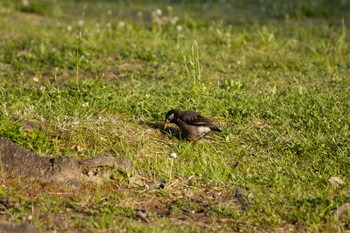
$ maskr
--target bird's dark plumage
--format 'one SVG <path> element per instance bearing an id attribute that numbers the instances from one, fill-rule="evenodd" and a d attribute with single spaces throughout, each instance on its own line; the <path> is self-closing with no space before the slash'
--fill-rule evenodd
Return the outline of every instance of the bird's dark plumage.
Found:
<path id="1" fill-rule="evenodd" d="M 175 123 L 186 137 L 192 140 L 200 139 L 202 137 L 207 133 L 212 130 L 220 132 L 222 132 L 223 131 L 208 118 L 201 115 L 197 112 L 191 111 L 184 111 L 174 110 L 174 109 L 169 111 L 166 115 L 166 122 L 167 122 L 165 126 L 166 128 L 167 123 Z"/>

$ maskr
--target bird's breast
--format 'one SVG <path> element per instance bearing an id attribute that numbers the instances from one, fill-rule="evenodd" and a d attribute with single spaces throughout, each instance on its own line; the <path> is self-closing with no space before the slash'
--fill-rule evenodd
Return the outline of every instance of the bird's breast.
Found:
<path id="1" fill-rule="evenodd" d="M 202 136 L 212 130 L 208 127 L 202 126 L 201 126 L 197 128 L 198 134 Z"/>
<path id="2" fill-rule="evenodd" d="M 179 120 L 178 119 L 177 124 L 180 129 L 185 135 L 186 137 L 191 138 L 199 138 L 203 136 L 210 131 L 211 131 L 210 127 L 205 126 L 191 125 L 181 120 Z"/>

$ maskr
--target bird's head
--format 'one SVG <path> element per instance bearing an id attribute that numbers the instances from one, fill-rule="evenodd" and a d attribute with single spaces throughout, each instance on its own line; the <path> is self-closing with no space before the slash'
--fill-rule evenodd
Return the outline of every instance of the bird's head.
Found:
<path id="1" fill-rule="evenodd" d="M 176 116 L 178 111 L 174 109 L 171 110 L 166 114 L 166 118 L 164 126 L 164 129 L 167 128 L 168 124 L 170 123 L 174 123 L 176 120 Z"/>

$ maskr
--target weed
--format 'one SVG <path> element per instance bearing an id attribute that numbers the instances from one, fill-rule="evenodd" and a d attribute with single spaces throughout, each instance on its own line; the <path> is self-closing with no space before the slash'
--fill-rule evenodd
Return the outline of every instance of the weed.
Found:
<path id="1" fill-rule="evenodd" d="M 334 222 L 334 212 L 341 205 L 350 201 L 348 175 L 350 146 L 349 41 L 347 33 L 349 22 L 349 5 L 348 1 L 331 2 L 325 0 L 285 2 L 266 1 L 179 1 L 168 3 L 135 1 L 131 3 L 103 1 L 26 1 L 17 0 L 0 2 L 0 88 L 0 136 L 5 137 L 26 148 L 45 156 L 57 156 L 94 157 L 103 152 L 131 160 L 143 181 L 154 182 L 161 180 L 166 183 L 165 189 L 147 189 L 140 185 L 129 182 L 129 175 L 113 173 L 111 182 L 94 187 L 88 185 L 77 192 L 54 186 L 6 180 L 1 176 L 1 220 L 21 221 L 30 215 L 41 231 L 154 231 L 159 232 L 246 231 L 307 232 L 348 230 L 347 218 Z M 173 108 L 196 110 L 213 119 L 225 131 L 220 134 L 212 133 L 196 144 L 181 140 L 161 128 L 166 112 Z M 235 195 L 237 186 L 242 190 L 246 211 L 242 209 Z M 332 187 L 328 182 L 330 176 L 340 177 L 346 184 Z M 140 219 L 136 211 L 141 208 L 147 210 L 147 221 Z M 177 158 L 169 158 L 170 153 L 175 153 Z"/>

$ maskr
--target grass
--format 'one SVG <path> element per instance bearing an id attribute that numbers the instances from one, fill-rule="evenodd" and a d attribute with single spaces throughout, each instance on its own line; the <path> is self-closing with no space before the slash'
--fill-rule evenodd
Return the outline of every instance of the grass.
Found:
<path id="1" fill-rule="evenodd" d="M 165 189 L 150 189 L 128 183 L 129 177 L 122 174 L 103 186 L 86 187 L 79 193 L 48 185 L 24 184 L 19 181 L 6 181 L 3 177 L 0 195 L 4 206 L 1 210 L 1 219 L 19 222 L 31 216 L 35 225 L 43 231 L 74 232 L 88 231 L 175 232 L 229 231 L 258 232 L 286 232 L 297 231 L 312 232 L 349 231 L 349 217 L 336 222 L 333 217 L 336 209 L 350 200 L 349 190 L 350 116 L 350 87 L 349 5 L 348 1 L 331 2 L 327 0 L 282 2 L 266 1 L 200 1 L 188 2 L 135 1 L 131 3 L 123 1 L 29 1 L 1 1 L 0 6 L 0 99 L 0 135 L 44 156 L 60 155 L 89 158 L 105 153 L 130 159 L 139 173 L 146 181 L 165 180 L 167 185 Z M 224 132 L 220 134 L 213 133 L 199 143 L 189 143 L 150 127 L 148 123 L 163 123 L 166 112 L 173 108 L 196 110 L 211 118 L 223 128 Z M 237 185 L 241 188 L 249 209 L 243 212 L 235 195 Z M 142 222 L 137 215 L 138 208 L 147 208 L 150 222 Z M 332 176 L 340 177 L 346 184 L 332 187 L 327 180 Z M 30 130 L 20 122 L 30 122 L 40 126 Z M 177 158 L 168 158 L 171 152 L 177 153 Z"/>

